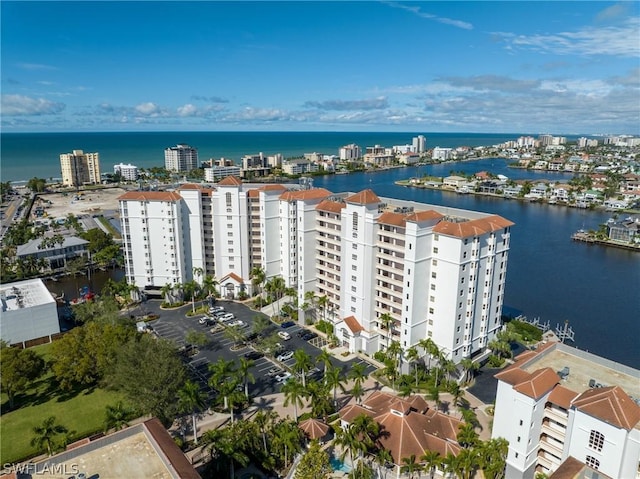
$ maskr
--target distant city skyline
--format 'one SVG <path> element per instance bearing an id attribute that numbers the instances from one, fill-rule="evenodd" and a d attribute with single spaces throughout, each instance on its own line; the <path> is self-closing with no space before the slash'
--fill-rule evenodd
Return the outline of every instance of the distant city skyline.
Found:
<path id="1" fill-rule="evenodd" d="M 3 132 L 125 131 L 323 131 L 520 132 L 563 134 L 638 134 L 640 110 L 640 2 L 486 2 L 482 1 L 424 2 L 268 2 L 177 2 L 1 1 L 1 124 Z"/>

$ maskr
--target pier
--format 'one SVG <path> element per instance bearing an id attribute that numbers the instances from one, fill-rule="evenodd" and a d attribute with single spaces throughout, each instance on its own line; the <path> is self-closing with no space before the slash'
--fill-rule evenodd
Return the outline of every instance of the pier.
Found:
<path id="1" fill-rule="evenodd" d="M 579 230 L 571 236 L 571 240 L 590 244 L 594 244 L 628 250 L 629 251 L 633 251 L 640 252 L 640 244 L 638 245 L 631 244 L 625 243 L 621 243 L 606 239 L 598 239 L 594 234 L 581 230 Z"/>

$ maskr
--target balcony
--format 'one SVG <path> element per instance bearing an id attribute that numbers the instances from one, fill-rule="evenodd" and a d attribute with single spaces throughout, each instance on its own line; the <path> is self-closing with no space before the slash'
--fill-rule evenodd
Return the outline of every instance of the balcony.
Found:
<path id="1" fill-rule="evenodd" d="M 544 416 L 555 421 L 566 427 L 568 419 L 567 413 L 560 409 L 546 405 L 544 412 Z"/>
<path id="2" fill-rule="evenodd" d="M 561 442 L 556 440 L 549 436 L 543 434 L 540 439 L 539 445 L 541 449 L 559 458 L 562 457 L 563 450 L 564 444 Z"/>

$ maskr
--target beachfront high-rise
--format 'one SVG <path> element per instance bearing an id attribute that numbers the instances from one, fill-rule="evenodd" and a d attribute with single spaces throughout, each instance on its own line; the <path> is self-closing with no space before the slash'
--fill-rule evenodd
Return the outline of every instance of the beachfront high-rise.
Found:
<path id="1" fill-rule="evenodd" d="M 87 184 L 99 184 L 101 180 L 99 157 L 98 152 L 90 153 L 84 153 L 83 150 L 73 150 L 72 153 L 60 154 L 60 160 L 63 186 L 67 186 L 78 187 Z"/>
<path id="2" fill-rule="evenodd" d="M 197 149 L 185 144 L 179 144 L 173 147 L 169 147 L 165 149 L 165 169 L 169 171 L 173 171 L 177 172 L 188 171 L 196 169 L 199 167 Z"/>
<path id="3" fill-rule="evenodd" d="M 293 185 L 248 185 L 233 177 L 227 177 L 211 189 L 196 185 L 185 185 L 173 192 L 130 192 L 120 197 L 120 204 L 127 280 L 138 287 L 158 288 L 212 275 L 217 279 L 221 296 L 236 297 L 243 292 L 251 293 L 251 269 L 259 265 L 265 272 L 267 279 L 280 275 L 287 286 L 294 289 L 299 304 L 308 303 L 308 291 L 324 299 L 300 312 L 300 321 L 324 319 L 332 322 L 339 341 L 350 350 L 372 354 L 397 340 L 404 349 L 430 337 L 455 363 L 484 350 L 500 328 L 509 247 L 511 222 L 495 215 L 381 197 L 370 190 L 353 193 L 333 193 L 325 189 Z M 202 268 L 203 276 L 194 278 L 194 268 Z"/>

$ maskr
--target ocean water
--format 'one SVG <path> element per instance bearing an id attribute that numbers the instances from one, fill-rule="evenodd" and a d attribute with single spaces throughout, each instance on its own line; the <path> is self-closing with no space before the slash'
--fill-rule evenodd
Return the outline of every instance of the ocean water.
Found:
<path id="1" fill-rule="evenodd" d="M 0 133 L 0 175 L 3 181 L 25 181 L 35 176 L 47 179 L 61 177 L 59 155 L 76 150 L 100 153 L 101 172 L 112 172 L 114 164 L 131 163 L 139 167 L 164 166 L 164 149 L 179 143 L 186 143 L 198 149 L 200 161 L 223 157 L 238 161 L 245 155 L 262 152 L 269 155 L 279 153 L 287 157 L 294 157 L 313 152 L 337 155 L 340 147 L 353 142 L 363 148 L 377 144 L 388 146 L 410 144 L 413 137 L 422 134 L 427 137 L 427 147 L 487 146 L 518 138 L 521 134 L 426 133 L 422 132 L 404 133 L 340 132 L 110 132 L 102 133 Z"/>

